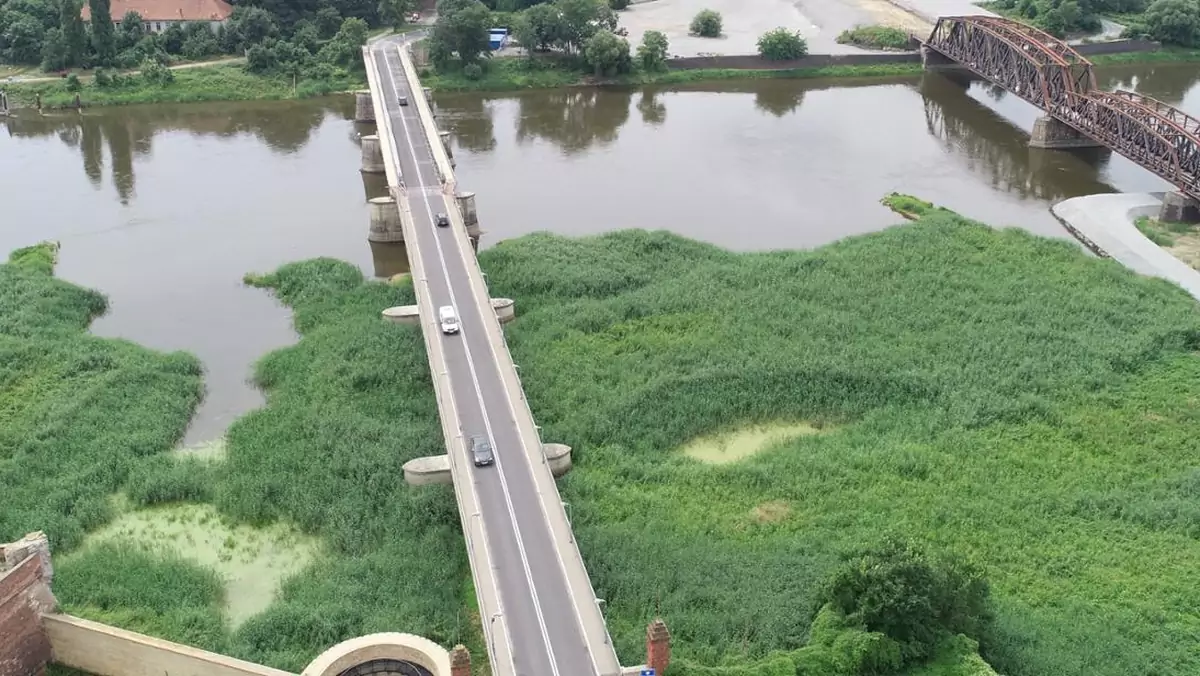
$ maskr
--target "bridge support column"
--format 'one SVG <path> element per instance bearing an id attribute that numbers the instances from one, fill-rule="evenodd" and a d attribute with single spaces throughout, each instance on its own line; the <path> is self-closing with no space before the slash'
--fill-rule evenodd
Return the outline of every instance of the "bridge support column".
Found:
<path id="1" fill-rule="evenodd" d="M 1160 221 L 1183 223 L 1195 223 L 1200 222 L 1200 201 L 1193 198 L 1181 192 L 1168 192 L 1164 197 L 1159 216 Z"/>
<path id="2" fill-rule="evenodd" d="M 371 94 L 369 90 L 360 90 L 355 92 L 356 99 L 355 118 L 355 122 L 375 122 L 375 114 Z"/>
<path id="3" fill-rule="evenodd" d="M 376 278 L 398 281 L 411 273 L 411 269 L 406 244 L 402 242 L 369 242 L 372 255 L 373 271 Z"/>
<path id="4" fill-rule="evenodd" d="M 403 234 L 400 213 L 395 201 L 391 196 L 373 198 L 369 200 L 370 210 L 370 224 L 368 238 L 369 242 L 403 242 Z"/>
<path id="5" fill-rule="evenodd" d="M 470 654 L 464 645 L 459 644 L 454 647 L 450 654 L 451 676 L 471 676 L 471 663 Z"/>
<path id="6" fill-rule="evenodd" d="M 360 170 L 365 173 L 384 173 L 385 169 L 381 145 L 378 135 L 377 134 L 361 136 L 362 165 Z"/>
<path id="7" fill-rule="evenodd" d="M 1102 144 L 1062 122 L 1048 115 L 1044 115 L 1036 120 L 1030 137 L 1029 146 L 1034 148 L 1053 149 L 1088 148 L 1102 146 Z"/>
<path id="8" fill-rule="evenodd" d="M 920 49 L 923 67 L 927 69 L 939 67 L 961 67 L 955 61 L 926 45 L 922 45 Z"/>
<path id="9" fill-rule="evenodd" d="M 479 226 L 475 201 L 475 193 L 463 191 L 456 194 L 455 196 L 458 207 L 464 221 L 473 249 L 477 252 L 481 234 L 481 230 Z"/>

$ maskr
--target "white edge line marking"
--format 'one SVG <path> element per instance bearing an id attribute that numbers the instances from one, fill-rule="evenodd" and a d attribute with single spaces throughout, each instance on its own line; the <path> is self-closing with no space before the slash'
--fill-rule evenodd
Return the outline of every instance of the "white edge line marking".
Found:
<path id="1" fill-rule="evenodd" d="M 500 476 L 500 482 L 525 575 L 534 603 L 536 614 L 553 674 L 559 676 L 559 670 L 531 571 L 527 554 L 520 533 L 518 522 L 486 406 L 478 379 L 469 341 L 463 338 L 463 347 L 489 441 L 492 445 L 496 468 Z M 445 254 L 438 235 L 434 232 L 433 237 L 451 301 L 455 308 L 459 307 L 450 278 Z M 398 111 L 414 166 L 418 161 L 410 131 L 403 111 Z M 427 193 L 422 191 L 421 200 L 425 205 L 430 224 L 434 223 L 434 212 Z M 394 85 L 395 76 L 389 59 L 385 56 L 385 65 Z M 418 171 L 419 186 L 425 187 Z M 480 313 L 482 322 L 482 311 L 476 303 L 476 310 Z M 435 142 L 432 138 L 427 140 L 429 145 Z M 515 654 L 513 658 L 515 672 Z M 490 310 L 490 298 L 488 304 Z"/>

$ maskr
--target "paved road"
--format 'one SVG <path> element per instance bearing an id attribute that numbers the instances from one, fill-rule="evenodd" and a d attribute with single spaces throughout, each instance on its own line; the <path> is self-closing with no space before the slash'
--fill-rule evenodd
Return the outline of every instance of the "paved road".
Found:
<path id="1" fill-rule="evenodd" d="M 416 105 L 399 106 L 398 95 L 408 96 L 411 103 L 423 93 L 409 91 L 396 46 L 411 37 L 396 37 L 373 43 L 370 52 L 380 75 L 385 107 L 395 137 L 394 158 L 406 185 L 417 239 L 408 243 L 410 254 L 421 256 L 432 306 L 456 306 L 462 327 L 460 335 L 442 337 L 451 390 L 463 436 L 482 435 L 490 439 L 496 452 L 496 465 L 483 468 L 469 466 L 477 494 L 514 657 L 512 665 L 494 665 L 494 672 L 522 676 L 601 676 L 587 648 L 580 618 L 538 497 L 527 447 L 539 441 L 522 439 L 498 368 L 498 358 L 483 330 L 484 312 L 492 312 L 489 298 L 478 298 L 469 282 L 466 265 L 475 255 L 451 229 L 434 226 L 435 214 L 448 209 Z"/>

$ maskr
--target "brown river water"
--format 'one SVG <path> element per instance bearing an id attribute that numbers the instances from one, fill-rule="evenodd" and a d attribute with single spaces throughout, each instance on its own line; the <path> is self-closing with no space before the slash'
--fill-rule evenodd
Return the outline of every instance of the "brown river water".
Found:
<path id="1" fill-rule="evenodd" d="M 584 89 L 528 92 L 504 95 L 452 94 L 437 96 L 439 119 L 453 134 L 461 187 L 476 192 L 485 245 L 538 230 L 584 236 L 619 228 L 661 228 L 737 250 L 807 248 L 893 225 L 898 218 L 878 203 L 890 191 L 908 192 L 996 225 L 1014 225 L 1046 236 L 1067 237 L 1047 209 L 1058 200 L 1096 192 L 1166 190 L 1165 183 L 1121 157 L 1103 152 L 1032 151 L 1025 144 L 1037 110 L 978 82 L 965 89 L 935 75 L 884 80 L 754 81 L 621 91 Z M 261 404 L 261 395 L 247 382 L 254 360 L 295 340 L 288 312 L 264 292 L 242 286 L 242 276 L 313 256 L 330 256 L 356 263 L 369 275 L 404 271 L 403 251 L 368 245 L 366 197 L 381 193 L 381 184 L 361 177 L 352 98 L 313 101 L 139 106 L 0 121 L 0 248 L 6 251 L 48 239 L 62 243 L 59 276 L 106 293 L 111 311 L 92 325 L 97 335 L 124 337 L 158 349 L 191 351 L 204 361 L 208 394 L 188 433 L 188 444 L 214 439 L 238 416 Z M 1200 116 L 1200 65 L 1123 66 L 1099 70 L 1101 87 L 1133 88 Z"/>

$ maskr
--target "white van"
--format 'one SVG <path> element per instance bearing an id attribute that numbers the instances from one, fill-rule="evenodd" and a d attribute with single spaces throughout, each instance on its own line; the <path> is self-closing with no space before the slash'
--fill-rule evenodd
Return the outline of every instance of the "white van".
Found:
<path id="1" fill-rule="evenodd" d="M 455 334 L 459 332 L 460 328 L 460 324 L 455 309 L 451 306 L 443 306 L 439 308 L 439 320 L 443 334 Z"/>

